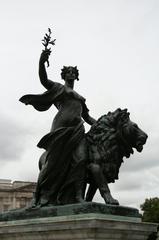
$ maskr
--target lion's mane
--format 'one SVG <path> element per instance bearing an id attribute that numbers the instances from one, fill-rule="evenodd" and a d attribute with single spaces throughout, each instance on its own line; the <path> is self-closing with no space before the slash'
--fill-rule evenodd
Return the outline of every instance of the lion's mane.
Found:
<path id="1" fill-rule="evenodd" d="M 113 112 L 108 112 L 108 114 L 104 115 L 98 119 L 96 123 L 92 125 L 90 131 L 86 134 L 86 138 L 88 143 L 89 161 L 100 165 L 106 178 L 108 183 L 113 182 L 118 178 L 119 169 L 123 160 L 124 156 L 128 158 L 133 151 L 132 147 L 127 145 L 127 143 L 122 134 L 122 128 L 125 123 L 129 121 L 129 114 L 126 109 L 122 110 L 118 109 Z"/>

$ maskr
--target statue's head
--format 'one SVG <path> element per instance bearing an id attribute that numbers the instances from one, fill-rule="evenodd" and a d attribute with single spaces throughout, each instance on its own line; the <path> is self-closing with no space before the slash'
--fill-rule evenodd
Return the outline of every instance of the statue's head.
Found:
<path id="1" fill-rule="evenodd" d="M 77 79 L 78 80 L 79 80 L 78 75 L 79 77 L 79 72 L 76 65 L 75 67 L 69 66 L 64 66 L 61 70 L 61 78 L 66 81 L 73 81 Z"/>

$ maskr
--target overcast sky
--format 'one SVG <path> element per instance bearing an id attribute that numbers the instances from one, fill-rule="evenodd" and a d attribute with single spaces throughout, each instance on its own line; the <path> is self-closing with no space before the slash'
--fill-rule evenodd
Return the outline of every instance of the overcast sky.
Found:
<path id="1" fill-rule="evenodd" d="M 139 125 L 149 136 L 147 143 L 142 153 L 135 152 L 131 158 L 125 160 L 120 171 L 120 179 L 110 186 L 113 194 L 119 201 L 121 205 L 125 205 L 137 207 L 147 198 L 159 196 L 159 114 L 158 110 L 159 94 L 159 18 L 159 0 L 33 0 L 0 0 L 0 27 L 1 31 L 0 48 L 0 73 L 1 79 L 0 110 L 0 159 L 1 163 L 0 172 L 0 178 L 16 180 L 36 181 L 38 174 L 38 159 L 42 152 L 36 145 L 43 135 L 49 132 L 53 117 L 56 113 L 55 106 L 44 112 L 38 112 L 31 106 L 26 106 L 17 101 L 21 96 L 28 93 L 41 93 L 45 91 L 38 78 L 38 59 L 43 48 L 41 41 L 49 26 L 53 31 L 52 37 L 57 39 L 50 58 L 50 66 L 47 70 L 50 79 L 61 82 L 60 72 L 63 65 L 78 65 L 80 81 L 74 86 L 78 92 L 87 99 L 87 105 L 90 110 L 90 115 L 97 119 L 102 115 L 117 108 L 128 108 L 131 119 Z M 96 201 L 101 201 L 101 197 L 97 194 Z"/>

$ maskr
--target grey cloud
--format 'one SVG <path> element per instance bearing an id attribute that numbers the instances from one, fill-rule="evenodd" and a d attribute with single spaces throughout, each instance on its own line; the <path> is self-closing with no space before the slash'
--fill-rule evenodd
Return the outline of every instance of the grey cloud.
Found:
<path id="1" fill-rule="evenodd" d="M 148 155 L 143 154 L 142 156 L 133 156 L 129 159 L 125 159 L 123 164 L 121 168 L 123 172 L 137 172 L 144 171 L 146 169 L 150 169 L 159 166 L 159 162 L 158 155 L 152 154 L 152 153 L 150 154 L 146 154 Z"/>
<path id="2" fill-rule="evenodd" d="M 127 172 L 121 172 L 120 176 L 120 180 L 115 183 L 116 184 L 111 184 L 111 188 L 118 192 L 129 192 L 130 190 L 134 192 L 147 191 L 151 192 L 150 191 L 158 188 L 159 181 L 158 174 L 159 167 L 155 167 L 150 169 L 149 168 L 145 169 L 146 170 Z"/>
<path id="3" fill-rule="evenodd" d="M 136 191 L 142 188 L 142 182 L 144 181 L 139 181 L 138 182 L 137 177 L 134 173 L 134 175 L 131 179 L 130 176 L 126 180 L 126 181 L 119 182 L 118 184 L 114 185 L 114 189 L 118 191 L 127 191 L 131 189 L 131 191 Z"/>
<path id="4" fill-rule="evenodd" d="M 142 188 L 143 184 L 142 184 L 144 181 L 143 175 L 139 174 L 141 173 L 136 173 L 135 172 L 131 173 L 121 174 L 120 179 L 120 180 L 115 182 L 115 184 L 111 184 L 111 188 L 118 192 L 121 191 L 119 192 L 125 191 L 129 191 L 131 188 L 131 191 L 136 191 Z"/>
<path id="5" fill-rule="evenodd" d="M 28 129 L 23 128 L 19 123 L 12 118 L 3 114 L 1 114 L 0 121 L 0 131 L 1 135 L 0 140 L 0 161 L 14 161 L 19 160 L 24 151 L 25 147 L 26 137 L 28 133 Z"/>

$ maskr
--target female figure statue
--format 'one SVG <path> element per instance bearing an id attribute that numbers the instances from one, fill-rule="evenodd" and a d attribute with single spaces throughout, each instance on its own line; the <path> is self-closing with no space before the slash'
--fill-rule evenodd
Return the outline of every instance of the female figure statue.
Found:
<path id="1" fill-rule="evenodd" d="M 48 61 L 49 56 L 51 52 L 48 48 L 41 53 L 39 64 L 39 73 L 40 81 L 47 90 L 45 93 L 38 95 L 25 95 L 19 100 L 23 103 L 32 105 L 37 111 L 44 111 L 49 109 L 52 104 L 54 104 L 58 111 L 53 121 L 50 133 L 49 133 L 42 138 L 37 146 L 46 150 L 41 156 L 39 165 L 40 169 L 40 172 L 37 184 L 37 188 L 35 194 L 35 205 L 39 205 L 41 206 L 49 204 L 64 204 L 75 203 L 84 201 L 83 190 L 85 186 L 86 162 L 87 149 L 84 136 L 85 132 L 83 124 L 83 120 L 91 125 L 96 121 L 89 115 L 89 111 L 85 103 L 85 99 L 74 90 L 74 83 L 77 78 L 78 81 L 78 72 L 77 67 L 63 67 L 61 74 L 61 76 L 65 83 L 64 85 L 52 81 L 48 79 L 45 65 Z"/>

